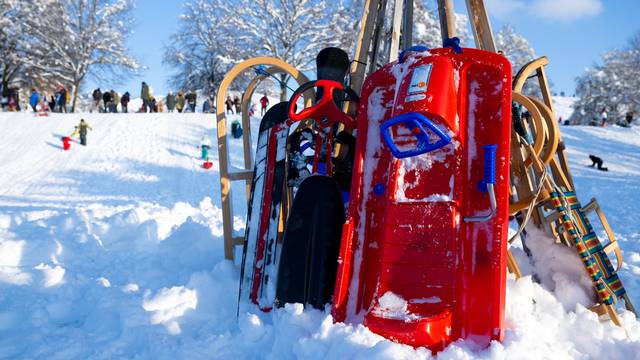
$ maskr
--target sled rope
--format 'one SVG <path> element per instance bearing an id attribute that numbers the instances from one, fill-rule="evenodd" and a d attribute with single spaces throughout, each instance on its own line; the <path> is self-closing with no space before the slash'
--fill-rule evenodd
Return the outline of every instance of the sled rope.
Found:
<path id="1" fill-rule="evenodd" d="M 548 167 L 544 166 L 539 181 L 536 186 L 535 196 L 529 205 L 524 219 L 520 225 L 518 230 L 507 242 L 512 243 L 516 238 L 520 236 L 528 224 L 530 220 L 534 210 L 536 206 L 536 202 L 544 186 L 545 179 L 546 180 L 554 181 L 548 177 Z M 533 157 L 537 164 L 541 164 L 542 162 L 531 146 L 529 141 L 528 141 L 520 135 L 518 135 L 523 143 L 527 145 L 528 150 Z"/>
<path id="2" fill-rule="evenodd" d="M 528 207 L 525 217 L 516 233 L 510 238 L 508 242 L 511 243 L 518 237 L 519 237 L 524 230 L 528 224 L 530 220 L 534 210 L 536 206 L 536 201 L 538 198 L 544 187 L 544 181 L 548 176 L 548 171 L 546 167 L 545 167 L 538 182 L 534 198 Z"/>
<path id="3" fill-rule="evenodd" d="M 295 92 L 295 90 L 290 87 L 287 83 L 279 79 L 274 75 L 266 71 L 265 66 L 263 65 L 259 65 L 254 68 L 254 72 L 258 75 L 261 75 L 270 77 L 274 79 L 282 86 L 283 85 L 289 89 L 290 91 Z"/>

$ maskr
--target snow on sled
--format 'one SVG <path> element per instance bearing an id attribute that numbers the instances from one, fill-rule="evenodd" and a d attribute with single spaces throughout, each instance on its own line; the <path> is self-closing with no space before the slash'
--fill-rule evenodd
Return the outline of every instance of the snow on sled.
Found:
<path id="1" fill-rule="evenodd" d="M 438 49 L 427 52 L 420 47 L 401 54 L 399 61 L 386 65 L 365 80 L 358 113 L 356 157 L 350 204 L 343 229 L 332 312 L 336 321 L 362 322 L 373 331 L 393 340 L 415 346 L 426 346 L 436 351 L 459 338 L 471 339 L 482 347 L 503 337 L 508 216 L 509 147 L 511 113 L 510 64 L 502 55 L 474 49 L 463 49 L 458 53 L 450 49 Z"/>

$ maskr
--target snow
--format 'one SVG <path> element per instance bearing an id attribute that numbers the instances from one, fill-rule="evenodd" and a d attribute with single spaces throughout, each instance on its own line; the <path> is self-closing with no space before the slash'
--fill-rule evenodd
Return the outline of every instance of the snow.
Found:
<path id="1" fill-rule="evenodd" d="M 214 169 L 202 170 L 197 145 L 206 132 L 214 139 L 214 116 L 206 114 L 54 114 L 44 119 L 25 113 L 1 113 L 0 182 L 0 359 L 222 358 L 317 359 L 331 358 L 378 359 L 430 359 L 430 351 L 397 344 L 370 332 L 360 324 L 334 324 L 328 310 L 305 309 L 298 303 L 265 314 L 250 306 L 236 318 L 239 265 L 224 259 L 216 150 L 211 152 Z M 634 359 L 640 354 L 640 325 L 629 311 L 621 314 L 626 331 L 599 319 L 585 307 L 584 281 L 575 271 L 577 258 L 551 249 L 543 236 L 532 236 L 528 243 L 535 255 L 530 263 L 522 259 L 523 251 L 514 248 L 526 276 L 517 281 L 508 277 L 506 308 L 507 327 L 505 340 L 480 351 L 469 341 L 458 341 L 439 354 L 438 359 L 587 358 Z M 580 199 L 584 203 L 596 195 L 620 242 L 625 262 L 620 275 L 635 304 L 640 304 L 640 232 L 637 225 L 640 200 L 640 128 L 561 126 Z M 92 125 L 87 148 L 74 142 L 69 152 L 62 151 L 59 138 L 69 133 L 82 116 Z M 602 156 L 611 171 L 602 172 L 586 167 L 590 153 Z M 230 139 L 232 164 L 242 164 L 241 139 Z M 233 208 L 243 213 L 243 187 L 237 183 Z M 243 231 L 244 217 L 234 219 L 235 231 Z M 530 274 L 535 271 L 542 283 L 535 283 Z M 435 302 L 439 299 L 427 298 L 413 301 Z"/>

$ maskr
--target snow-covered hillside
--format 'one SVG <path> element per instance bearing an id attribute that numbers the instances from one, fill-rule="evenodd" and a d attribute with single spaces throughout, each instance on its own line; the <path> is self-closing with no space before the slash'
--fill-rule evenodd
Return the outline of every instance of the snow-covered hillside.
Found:
<path id="1" fill-rule="evenodd" d="M 206 132 L 215 140 L 214 116 L 199 114 L 99 114 L 55 115 L 45 118 L 29 114 L 1 113 L 0 132 L 4 135 L 0 149 L 0 350 L 0 359 L 134 359 L 252 359 L 265 358 L 276 359 L 311 358 L 410 359 L 431 358 L 430 352 L 393 343 L 357 325 L 334 324 L 328 313 L 292 305 L 265 315 L 257 311 L 236 315 L 238 266 L 224 260 L 217 164 L 210 170 L 201 169 L 197 146 Z M 469 342 L 458 342 L 439 354 L 438 359 L 505 358 L 551 359 L 582 358 L 635 359 L 640 358 L 640 325 L 628 311 L 622 314 L 627 332 L 608 323 L 600 323 L 593 313 L 570 302 L 576 288 L 555 278 L 548 280 L 556 286 L 553 293 L 526 277 L 516 281 L 509 278 L 507 304 L 508 329 L 505 341 L 478 352 Z M 621 275 L 636 305 L 640 305 L 640 227 L 636 224 L 640 205 L 640 129 L 562 127 L 579 195 L 583 203 L 596 195 L 620 240 L 626 263 Z M 82 116 L 93 126 L 86 148 L 74 142 L 70 151 L 61 151 L 60 136 L 68 135 Z M 590 152 L 603 157 L 610 172 L 602 172 L 586 167 Z M 241 140 L 231 140 L 232 160 L 238 164 L 242 161 Z M 244 226 L 242 217 L 235 220 L 237 231 Z M 215 145 L 211 157 L 217 163 Z"/>

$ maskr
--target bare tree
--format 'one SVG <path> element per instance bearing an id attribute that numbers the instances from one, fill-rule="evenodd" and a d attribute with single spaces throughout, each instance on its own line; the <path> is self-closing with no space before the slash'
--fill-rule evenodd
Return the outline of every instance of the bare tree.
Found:
<path id="1" fill-rule="evenodd" d="M 37 5 L 28 9 L 29 13 L 24 15 L 23 19 L 27 32 L 35 45 L 28 50 L 34 69 L 39 72 L 41 77 L 50 76 L 61 82 L 71 83 L 73 87 L 72 111 L 74 111 L 79 90 L 83 81 L 89 75 L 102 79 L 107 76 L 114 77 L 137 71 L 141 66 L 129 53 L 124 43 L 132 28 L 132 19 L 130 15 L 133 5 L 131 0 L 51 0 L 39 1 L 23 0 L 25 4 L 32 3 Z"/>
<path id="2" fill-rule="evenodd" d="M 220 83 L 229 65 L 234 61 L 227 56 L 234 53 L 236 59 L 242 52 L 242 47 L 237 46 L 230 35 L 232 31 L 230 24 L 230 9 L 228 1 L 222 0 L 197 0 L 185 3 L 183 13 L 180 17 L 180 30 L 170 37 L 169 45 L 165 46 L 163 62 L 173 67 L 176 71 L 170 78 L 171 85 L 179 89 L 190 90 L 200 89 L 208 93 L 212 92 Z"/>

